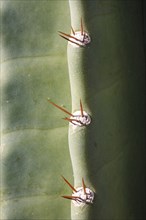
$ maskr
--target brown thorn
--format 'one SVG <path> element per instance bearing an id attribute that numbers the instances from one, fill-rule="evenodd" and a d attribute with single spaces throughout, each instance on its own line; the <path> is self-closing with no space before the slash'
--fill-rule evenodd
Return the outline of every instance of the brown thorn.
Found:
<path id="1" fill-rule="evenodd" d="M 62 196 L 63 198 L 68 199 L 74 200 L 79 199 L 81 198 L 77 196 Z"/>
<path id="2" fill-rule="evenodd" d="M 76 38 L 68 34 L 64 33 L 60 31 L 59 32 L 60 36 L 71 38 L 71 37 L 75 39 L 76 39 Z"/>
<path id="3" fill-rule="evenodd" d="M 77 41 L 82 42 L 81 40 L 69 34 L 66 34 L 60 31 L 58 31 L 60 36 L 61 37 L 62 37 L 71 42 L 80 46 L 83 46 L 77 43 L 78 42 L 71 41 L 71 39 L 69 38 L 71 38 Z"/>
<path id="4" fill-rule="evenodd" d="M 83 124 L 80 120 L 75 119 L 71 119 L 66 117 L 66 118 L 63 119 L 66 120 L 70 122 L 75 125 L 75 123 L 73 123 L 74 121 L 78 123 Z"/>
<path id="5" fill-rule="evenodd" d="M 66 118 L 68 117 L 64 118 L 64 120 L 68 120 L 69 122 L 73 122 L 74 121 L 80 123 L 82 123 L 78 120 L 76 119 Z"/>
<path id="6" fill-rule="evenodd" d="M 86 188 L 85 183 L 83 177 L 82 179 L 82 183 L 85 196 L 86 194 Z"/>
<path id="7" fill-rule="evenodd" d="M 80 99 L 80 104 L 81 116 L 83 117 L 84 116 L 83 112 L 83 108 L 81 100 Z"/>
<path id="8" fill-rule="evenodd" d="M 75 44 L 79 46 L 83 46 L 79 44 L 78 43 L 71 40 L 66 37 L 65 37 L 61 35 L 60 36 L 68 41 L 70 41 L 70 42 Z"/>
<path id="9" fill-rule="evenodd" d="M 81 20 L 81 35 L 83 35 L 84 29 L 83 31 L 83 26 L 82 17 Z"/>
<path id="10" fill-rule="evenodd" d="M 59 106 L 53 102 L 49 100 L 47 101 L 49 102 L 56 107 L 69 115 L 73 117 L 73 114 L 72 114 L 65 109 L 60 106 Z"/>
<path id="11" fill-rule="evenodd" d="M 75 32 L 73 28 L 72 27 L 71 25 L 71 30 L 74 35 L 75 35 Z"/>
<path id="12" fill-rule="evenodd" d="M 59 34 L 59 36 L 60 36 L 68 41 L 70 41 L 70 39 L 66 37 Z"/>
<path id="13" fill-rule="evenodd" d="M 59 34 L 60 36 L 65 38 L 65 36 L 68 40 L 72 41 L 68 38 L 71 38 L 77 41 L 81 42 L 81 40 L 71 35 L 64 33 L 60 31 L 59 30 Z M 75 43 L 74 41 L 73 43 Z"/>
<path id="14" fill-rule="evenodd" d="M 68 179 L 65 179 L 62 175 L 62 177 L 64 180 L 74 192 L 78 192 L 77 191 L 67 180 Z"/>
<path id="15" fill-rule="evenodd" d="M 63 118 L 63 119 L 68 121 L 73 124 L 75 123 L 71 122 L 74 120 L 69 118 L 65 117 L 67 118 Z"/>

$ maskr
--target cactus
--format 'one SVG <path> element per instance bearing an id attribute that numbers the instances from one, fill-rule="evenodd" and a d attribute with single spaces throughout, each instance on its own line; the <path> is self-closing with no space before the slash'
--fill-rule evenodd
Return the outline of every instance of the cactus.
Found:
<path id="1" fill-rule="evenodd" d="M 1 219 L 71 219 L 89 219 L 111 220 L 144 219 L 145 201 L 143 193 L 145 187 L 144 180 L 145 165 L 144 150 L 145 144 L 144 121 L 144 97 L 145 91 L 144 78 L 145 72 L 142 6 L 142 1 L 117 1 L 113 0 L 103 1 L 69 0 L 69 7 L 67 1 L 17 1 L 6 1 L 2 3 L 3 18 L 2 22 L 3 40 L 2 67 L 3 93 L 2 97 L 3 111 L 3 129 L 2 154 L 3 158 L 2 175 L 3 173 L 2 184 L 3 197 L 1 205 L 2 209 Z M 91 42 L 84 47 L 68 43 L 67 56 L 66 55 L 66 43 L 57 35 L 57 31 L 62 35 L 70 27 L 70 14 L 72 31 L 86 31 L 91 38 Z M 84 204 L 78 207 L 75 199 L 71 203 L 71 215 L 70 211 L 70 202 L 60 197 L 64 195 L 78 196 L 78 187 L 82 187 L 81 192 L 86 193 L 89 187 L 95 195 L 90 204 Z M 70 98 L 72 102 L 72 111 L 68 130 L 68 122 L 60 119 L 66 114 L 56 109 L 48 103 L 47 98 L 61 106 L 62 109 L 67 109 L 70 113 Z M 91 116 L 91 123 L 86 126 L 75 126 L 76 123 L 82 125 L 82 117 L 85 111 Z M 72 121 L 77 110 L 82 114 L 76 121 Z M 60 175 L 73 190 L 73 194 L 69 194 L 69 190 Z M 68 60 L 69 78 L 68 77 L 66 59 Z M 78 200 L 79 205 L 84 199 Z M 69 144 L 67 139 L 68 134 Z"/>
<path id="2" fill-rule="evenodd" d="M 79 30 L 82 16 L 84 29 L 91 35 L 91 43 L 85 47 L 75 46 L 71 43 L 68 44 L 68 62 L 70 79 L 72 102 L 72 112 L 79 110 L 79 100 L 82 99 L 83 109 L 92 116 L 92 123 L 88 126 L 76 128 L 70 124 L 69 129 L 69 144 L 70 152 L 74 174 L 74 186 L 81 186 L 81 178 L 83 177 L 87 186 L 96 192 L 96 198 L 92 205 L 86 205 L 86 208 L 76 206 L 72 203 L 72 219 L 96 219 L 115 219 L 137 219 L 141 218 L 134 204 L 130 202 L 136 198 L 140 198 L 139 179 L 129 191 L 129 186 L 133 184 L 133 180 L 141 168 L 139 159 L 143 148 L 143 132 L 142 119 L 139 115 L 143 112 L 142 101 L 144 92 L 143 88 L 144 72 L 144 61 L 143 44 L 141 44 L 142 37 L 142 31 L 140 11 L 141 2 L 136 1 L 131 4 L 131 1 L 94 1 L 94 3 L 89 1 L 70 1 L 71 24 L 74 30 Z M 133 174 L 127 167 L 135 166 L 135 161 L 137 165 Z M 140 28 L 138 37 L 132 39 L 137 28 Z M 139 52 L 138 58 L 135 50 Z M 138 102 L 139 109 L 136 108 Z M 144 183 L 140 180 L 140 184 Z M 142 129 L 139 128 L 138 123 Z M 136 9 L 138 10 L 135 14 Z"/>

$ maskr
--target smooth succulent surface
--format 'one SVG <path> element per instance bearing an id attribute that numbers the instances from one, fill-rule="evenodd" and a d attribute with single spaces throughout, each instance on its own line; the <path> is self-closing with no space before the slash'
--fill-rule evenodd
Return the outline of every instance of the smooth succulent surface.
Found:
<path id="1" fill-rule="evenodd" d="M 70 191 L 61 178 L 61 175 L 72 178 L 72 172 L 68 147 L 67 133 L 68 131 L 68 122 L 61 119 L 66 115 L 49 104 L 47 100 L 49 98 L 55 102 L 70 109 L 70 93 L 66 55 L 66 42 L 61 39 L 58 35 L 58 31 L 64 28 L 69 30 L 70 19 L 68 1 L 12 1 L 1 1 L 2 19 L 2 53 L 1 61 L 2 97 L 2 126 L 3 130 L 2 147 L 2 192 L 3 192 L 1 204 L 2 210 L 1 219 L 70 219 L 70 204 L 60 196 Z"/>
<path id="2" fill-rule="evenodd" d="M 144 182 L 145 169 L 144 152 L 145 143 L 144 122 L 144 75 L 145 71 L 144 66 L 142 6 L 142 1 L 134 0 L 132 5 L 130 1 L 102 1 L 80 1 L 70 0 L 74 11 L 71 11 L 71 22 L 73 28 L 79 30 L 81 17 L 87 30 L 91 35 L 92 40 L 90 48 L 68 48 L 68 54 L 70 61 L 69 65 L 71 85 L 71 95 L 70 92 L 66 51 L 66 42 L 57 35 L 58 31 L 70 32 L 70 21 L 68 1 L 50 1 L 45 0 L 39 1 L 21 1 L 13 0 L 9 1 L 1 1 L 2 15 L 2 62 L 1 66 L 2 86 L 2 121 L 3 135 L 1 151 L 2 155 L 2 190 L 3 194 L 1 202 L 2 211 L 1 219 L 70 219 L 70 202 L 60 197 L 61 195 L 72 194 L 60 176 L 62 175 L 71 181 L 73 176 L 68 147 L 68 123 L 62 120 L 66 115 L 48 103 L 47 98 L 71 110 L 71 97 L 72 94 L 72 106 L 74 111 L 79 109 L 79 101 L 82 99 L 84 109 L 91 114 L 93 121 L 89 129 L 81 128 L 81 133 L 70 135 L 69 143 L 76 187 L 80 186 L 82 177 L 84 178 L 87 187 L 92 187 L 96 192 L 95 204 L 82 210 L 72 210 L 72 217 L 77 219 L 78 215 L 81 219 L 94 219 L 111 220 L 144 219 L 144 203 L 143 192 L 145 187 Z M 78 73 L 84 72 L 79 78 L 71 74 L 72 68 Z"/>
<path id="3" fill-rule="evenodd" d="M 79 100 L 82 99 L 83 109 L 91 115 L 92 121 L 89 126 L 75 129 L 70 125 L 69 132 L 69 142 L 70 152 L 73 168 L 75 186 L 81 186 L 81 179 L 84 178 L 87 187 L 93 189 L 96 193 L 96 198 L 92 205 L 83 208 L 72 206 L 72 219 L 88 219 L 111 220 L 144 219 L 144 208 L 145 200 L 143 196 L 144 188 L 144 166 L 145 162 L 144 157 L 145 140 L 144 127 L 145 105 L 144 107 L 145 87 L 145 68 L 144 47 L 142 1 L 92 1 L 84 1 L 70 0 L 71 24 L 75 31 L 80 30 L 82 16 L 84 27 L 91 37 L 91 44 L 85 48 L 68 45 L 68 60 L 71 90 L 73 112 L 79 109 Z"/>

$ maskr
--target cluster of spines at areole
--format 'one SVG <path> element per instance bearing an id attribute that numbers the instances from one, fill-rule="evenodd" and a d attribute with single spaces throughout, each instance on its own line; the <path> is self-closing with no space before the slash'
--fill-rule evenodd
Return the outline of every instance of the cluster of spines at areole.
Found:
<path id="1" fill-rule="evenodd" d="M 75 206 L 78 206 L 86 204 L 92 204 L 94 199 L 94 193 L 90 188 L 86 187 L 83 176 L 81 178 L 82 186 L 80 187 L 76 187 L 72 186 L 68 180 L 64 177 L 62 176 L 63 179 L 71 189 L 72 191 L 72 195 L 66 195 L 62 196 L 63 198 L 72 200 Z M 66 117 L 62 119 L 69 121 L 70 124 L 76 128 L 77 127 L 88 126 L 91 122 L 91 118 L 89 114 L 83 110 L 83 107 L 81 99 L 80 102 L 80 109 L 77 111 L 73 113 L 70 113 L 69 111 L 62 107 L 56 104 L 49 99 L 48 98 L 48 102 L 65 113 L 71 117 Z M 60 31 L 59 30 L 59 35 L 68 41 L 72 46 L 79 47 L 86 47 L 91 41 L 91 39 L 88 33 L 84 31 L 84 29 L 82 19 L 81 20 L 81 30 L 79 31 L 75 31 L 71 26 L 71 34 L 67 34 Z"/>

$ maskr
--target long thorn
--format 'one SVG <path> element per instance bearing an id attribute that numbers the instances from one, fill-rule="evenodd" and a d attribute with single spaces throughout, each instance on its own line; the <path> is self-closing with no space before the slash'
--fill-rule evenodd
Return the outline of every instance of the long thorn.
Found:
<path id="1" fill-rule="evenodd" d="M 69 118 L 65 117 L 67 118 L 63 118 L 63 119 L 68 121 L 74 125 L 76 124 L 72 122 L 74 121 L 73 120 Z"/>
<path id="2" fill-rule="evenodd" d="M 78 39 L 71 35 L 64 33 L 60 31 L 59 32 L 60 36 L 71 38 L 77 40 L 78 40 Z"/>
<path id="3" fill-rule="evenodd" d="M 71 25 L 71 30 L 74 35 L 75 35 L 75 32 L 73 28 L 72 27 Z"/>
<path id="4" fill-rule="evenodd" d="M 80 120 L 68 118 L 67 117 L 63 119 L 66 120 L 74 124 L 73 122 L 77 122 L 82 124 L 82 122 Z"/>
<path id="5" fill-rule="evenodd" d="M 84 116 L 83 112 L 83 108 L 81 100 L 80 99 L 80 104 L 81 116 L 83 117 Z"/>
<path id="6" fill-rule="evenodd" d="M 73 121 L 73 119 L 67 118 L 67 117 L 62 119 L 66 120 L 69 121 L 69 122 L 75 124 L 71 121 Z"/>
<path id="7" fill-rule="evenodd" d="M 56 107 L 69 115 L 73 117 L 73 114 L 72 114 L 65 109 L 60 106 L 59 106 L 53 102 L 49 100 L 47 101 L 49 102 Z"/>
<path id="8" fill-rule="evenodd" d="M 78 192 L 77 191 L 67 180 L 68 179 L 65 179 L 62 175 L 62 177 L 64 180 L 74 192 Z"/>
<path id="9" fill-rule="evenodd" d="M 86 194 L 86 188 L 83 177 L 82 179 L 82 183 L 85 196 Z"/>
<path id="10" fill-rule="evenodd" d="M 68 199 L 74 200 L 79 199 L 81 198 L 77 196 L 62 196 L 63 198 Z"/>
<path id="11" fill-rule="evenodd" d="M 59 30 L 59 34 L 60 36 L 65 38 L 66 37 L 69 41 L 70 39 L 71 38 L 77 41 L 81 42 L 81 40 L 71 35 L 64 33 L 60 31 Z"/>
<path id="12" fill-rule="evenodd" d="M 82 17 L 81 20 L 81 35 L 83 35 L 84 29 L 83 31 L 83 26 Z"/>
<path id="13" fill-rule="evenodd" d="M 83 46 L 78 43 L 73 41 L 66 37 L 59 34 L 60 36 L 70 42 L 75 44 L 79 46 Z"/>

